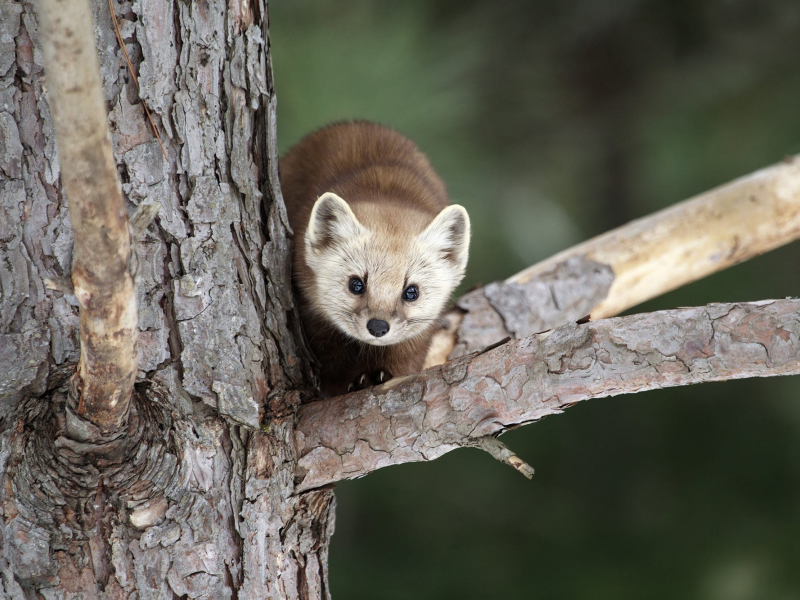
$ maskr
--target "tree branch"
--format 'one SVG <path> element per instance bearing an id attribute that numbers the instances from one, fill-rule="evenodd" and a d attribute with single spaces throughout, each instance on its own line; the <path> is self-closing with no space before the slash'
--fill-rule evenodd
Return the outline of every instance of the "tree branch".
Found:
<path id="1" fill-rule="evenodd" d="M 498 461 L 513 467 L 528 479 L 531 480 L 534 474 L 534 468 L 521 459 L 502 442 L 493 436 L 489 435 L 476 439 L 472 445 L 475 447 L 485 451 Z"/>
<path id="2" fill-rule="evenodd" d="M 596 319 L 612 316 L 640 303 L 781 246 L 800 237 L 800 158 L 794 157 L 609 232 L 558 254 L 500 283 L 495 283 L 465 295 L 445 318 L 446 327 L 437 336 L 425 366 L 431 366 L 482 348 L 507 336 L 519 339 L 589 314 Z"/>
<path id="3" fill-rule="evenodd" d="M 106 433 L 117 430 L 127 416 L 137 366 L 136 343 L 138 333 L 135 283 L 129 271 L 131 245 L 127 219 L 113 157 L 99 73 L 91 8 L 88 0 L 39 0 L 39 6 L 48 90 L 61 168 L 62 187 L 68 200 L 75 241 L 72 279 L 81 314 L 81 354 L 76 381 L 77 413 Z"/>
<path id="4" fill-rule="evenodd" d="M 569 323 L 550 332 L 507 343 L 486 352 L 471 354 L 413 376 L 394 379 L 378 387 L 302 406 L 294 439 L 298 453 L 297 492 L 345 479 L 357 478 L 381 467 L 408 462 L 432 460 L 457 447 L 475 445 L 476 440 L 557 413 L 582 400 L 711 381 L 795 374 L 800 373 L 800 299 L 734 304 L 719 304 L 608 319 L 584 324 Z"/>

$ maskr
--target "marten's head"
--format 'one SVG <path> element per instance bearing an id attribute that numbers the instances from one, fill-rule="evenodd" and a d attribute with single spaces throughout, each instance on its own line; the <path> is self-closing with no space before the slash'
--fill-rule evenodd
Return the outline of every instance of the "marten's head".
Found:
<path id="1" fill-rule="evenodd" d="M 467 262 L 470 234 L 470 223 L 466 209 L 457 205 L 446 206 L 432 221 L 429 214 L 393 202 L 358 203 L 359 219 L 345 200 L 333 193 L 326 193 L 319 197 L 312 210 L 305 235 L 305 262 L 315 276 L 307 291 L 312 295 L 312 304 L 317 312 L 347 335 L 371 345 L 384 346 L 400 343 L 425 332 L 440 315 L 453 291 L 463 277 Z"/>

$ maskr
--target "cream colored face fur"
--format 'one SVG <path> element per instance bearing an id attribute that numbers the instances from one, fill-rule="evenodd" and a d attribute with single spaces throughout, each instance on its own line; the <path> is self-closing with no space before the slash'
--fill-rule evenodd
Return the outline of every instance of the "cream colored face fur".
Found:
<path id="1" fill-rule="evenodd" d="M 313 295 L 312 306 L 344 333 L 363 342 L 378 346 L 397 344 L 422 333 L 439 317 L 451 294 L 462 278 L 467 263 L 470 233 L 469 217 L 463 207 L 456 205 L 447 206 L 429 224 L 430 216 L 399 204 L 388 207 L 385 203 L 357 203 L 358 217 L 344 200 L 335 194 L 327 192 L 319 198 L 313 207 L 305 237 L 305 261 L 315 275 L 308 291 Z M 375 337 L 366 329 L 369 319 L 385 320 L 390 329 L 383 337 Z M 350 291 L 350 282 L 356 276 L 365 283 L 365 292 L 359 296 Z M 403 300 L 403 293 L 411 284 L 418 288 L 418 298 L 414 301 Z"/>

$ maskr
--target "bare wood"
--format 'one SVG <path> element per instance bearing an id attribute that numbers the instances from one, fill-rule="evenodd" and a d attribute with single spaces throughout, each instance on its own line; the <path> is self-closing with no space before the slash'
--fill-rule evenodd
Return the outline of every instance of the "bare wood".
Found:
<path id="1" fill-rule="evenodd" d="M 590 260 L 609 265 L 613 270 L 615 278 L 607 297 L 590 311 L 595 319 L 613 316 L 635 305 L 786 244 L 800 237 L 800 157 L 794 157 L 733 181 L 717 188 L 611 231 L 556 255 L 510 278 L 508 282 L 524 283 L 573 256 L 583 256 Z"/>
<path id="2" fill-rule="evenodd" d="M 136 372 L 137 310 L 135 285 L 128 268 L 131 254 L 131 245 L 127 219 L 113 157 L 100 79 L 90 4 L 88 0 L 40 0 L 39 5 L 48 89 L 60 161 L 62 185 L 68 201 L 75 237 L 72 277 L 75 293 L 80 305 L 81 356 L 77 376 L 78 414 L 88 419 L 103 432 L 114 431 L 122 425 L 127 415 Z"/>
<path id="3" fill-rule="evenodd" d="M 299 457 L 297 490 L 311 489 L 343 479 L 357 478 L 381 467 L 408 462 L 432 460 L 455 448 L 474 445 L 476 440 L 557 413 L 582 400 L 711 381 L 796 374 L 800 373 L 800 299 L 734 304 L 717 304 L 609 319 L 583 324 L 570 323 L 546 333 L 507 343 L 492 350 L 462 357 L 417 375 L 394 379 L 378 387 L 302 406 L 294 439 Z"/>
<path id="4" fill-rule="evenodd" d="M 595 319 L 612 316 L 640 303 L 786 244 L 800 237 L 800 159 L 794 157 L 606 233 L 558 254 L 523 271 L 505 281 L 468 294 L 457 303 L 458 308 L 447 315 L 448 327 L 439 333 L 425 366 L 431 366 L 480 348 L 509 335 L 519 338 L 589 314 Z"/>

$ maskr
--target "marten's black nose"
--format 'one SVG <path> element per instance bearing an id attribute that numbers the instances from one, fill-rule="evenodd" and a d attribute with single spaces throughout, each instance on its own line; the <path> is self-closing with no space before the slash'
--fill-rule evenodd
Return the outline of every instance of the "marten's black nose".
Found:
<path id="1" fill-rule="evenodd" d="M 370 333 L 375 337 L 382 337 L 389 331 L 390 327 L 386 321 L 382 320 L 374 319 L 370 319 L 367 324 L 367 328 Z"/>

